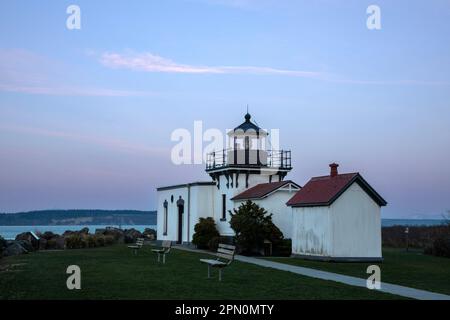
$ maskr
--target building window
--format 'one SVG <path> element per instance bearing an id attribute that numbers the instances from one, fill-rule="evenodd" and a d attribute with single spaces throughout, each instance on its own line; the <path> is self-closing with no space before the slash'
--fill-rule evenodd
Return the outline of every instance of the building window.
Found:
<path id="1" fill-rule="evenodd" d="M 222 194 L 222 218 L 219 220 L 223 221 L 226 221 L 226 194 Z"/>
<path id="2" fill-rule="evenodd" d="M 164 215 L 163 220 L 164 218 L 163 225 L 163 235 L 167 235 L 168 223 L 168 204 L 167 200 L 165 200 L 163 205 L 164 207 Z"/>

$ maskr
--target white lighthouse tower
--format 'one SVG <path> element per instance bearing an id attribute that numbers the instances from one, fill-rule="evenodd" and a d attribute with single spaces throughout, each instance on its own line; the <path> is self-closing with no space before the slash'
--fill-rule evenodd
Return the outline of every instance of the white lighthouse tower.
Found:
<path id="1" fill-rule="evenodd" d="M 283 181 L 284 178 L 292 168 L 291 163 L 291 150 L 271 150 L 267 148 L 268 144 L 268 133 L 259 127 L 251 121 L 251 116 L 248 112 L 245 116 L 245 121 L 228 133 L 230 147 L 226 149 L 215 151 L 207 155 L 206 172 L 211 176 L 217 187 L 214 212 L 220 213 L 218 225 L 221 235 L 232 235 L 233 233 L 229 225 L 229 210 L 233 209 L 235 204 L 232 200 L 233 197 L 239 194 L 246 189 L 253 187 L 259 184 Z"/>
<path id="2" fill-rule="evenodd" d="M 242 192 L 249 192 L 265 190 L 272 194 L 275 189 L 286 189 L 282 197 L 263 203 L 273 212 L 277 213 L 288 207 L 284 204 L 289 200 L 291 192 L 298 190 L 298 186 L 283 180 L 291 168 L 291 152 L 286 150 L 269 150 L 268 145 L 268 133 L 259 127 L 251 121 L 251 115 L 247 113 L 243 123 L 228 133 L 230 145 L 227 149 L 217 150 L 207 155 L 206 171 L 213 180 L 168 186 L 158 188 L 158 239 L 175 241 L 179 243 L 191 243 L 194 227 L 201 217 L 213 217 L 222 236 L 234 236 L 233 231 L 230 227 L 230 218 L 229 211 L 239 205 Z M 267 197 L 263 193 L 261 197 Z"/>

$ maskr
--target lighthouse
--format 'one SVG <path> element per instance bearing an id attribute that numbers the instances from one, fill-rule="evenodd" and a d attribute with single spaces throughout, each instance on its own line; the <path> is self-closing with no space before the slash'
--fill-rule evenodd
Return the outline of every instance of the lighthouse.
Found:
<path id="1" fill-rule="evenodd" d="M 291 160 L 291 150 L 273 150 L 269 149 L 268 133 L 251 121 L 251 116 L 248 112 L 244 117 L 245 121 L 228 133 L 230 145 L 228 149 L 217 150 L 207 155 L 206 171 L 216 183 L 217 188 L 220 190 L 231 189 L 235 191 L 239 191 L 259 183 L 282 181 L 287 174 L 292 169 Z"/>
<path id="2" fill-rule="evenodd" d="M 233 198 L 245 190 L 261 184 L 283 181 L 288 172 L 292 169 L 291 160 L 291 150 L 273 150 L 269 149 L 268 132 L 252 122 L 251 115 L 247 112 L 244 117 L 244 122 L 229 132 L 228 133 L 228 140 L 230 145 L 227 149 L 217 150 L 207 155 L 206 171 L 212 179 L 217 189 L 214 204 L 214 211 L 220 213 L 218 226 L 222 234 L 227 235 L 232 235 L 233 233 L 229 225 L 229 211 L 233 209 L 235 205 Z"/>

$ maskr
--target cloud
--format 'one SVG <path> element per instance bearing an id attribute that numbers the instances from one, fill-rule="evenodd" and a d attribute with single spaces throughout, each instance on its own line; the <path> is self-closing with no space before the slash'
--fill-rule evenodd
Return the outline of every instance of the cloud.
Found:
<path id="1" fill-rule="evenodd" d="M 160 56 L 149 53 L 133 53 L 123 54 L 106 52 L 101 55 L 100 62 L 105 66 L 111 68 L 122 68 L 139 71 L 150 72 L 173 73 L 196 74 L 242 74 L 265 75 L 279 75 L 310 78 L 318 78 L 324 75 L 319 72 L 295 70 L 281 69 L 269 67 L 245 66 L 207 66 L 182 64 Z"/>
<path id="2" fill-rule="evenodd" d="M 71 73 L 66 66 L 58 62 L 25 50 L 17 49 L 0 49 L 0 91 L 42 95 L 75 96 L 108 96 L 113 97 L 136 96 L 142 96 L 153 95 L 153 93 L 149 92 L 92 87 L 70 83 L 66 80 Z"/>
<path id="3" fill-rule="evenodd" d="M 393 85 L 418 86 L 449 86 L 450 82 L 446 81 L 420 80 L 406 80 L 402 79 L 396 80 L 373 80 L 353 79 L 346 76 L 325 72 L 307 71 L 275 68 L 271 67 L 245 66 L 214 66 L 183 64 L 148 52 L 140 53 L 116 53 L 106 52 L 100 55 L 100 62 L 105 66 L 111 68 L 119 68 L 145 72 L 164 73 L 195 74 L 239 74 L 262 75 L 272 75 L 296 77 L 314 79 L 332 83 L 362 85 L 384 85 L 388 86 Z"/>

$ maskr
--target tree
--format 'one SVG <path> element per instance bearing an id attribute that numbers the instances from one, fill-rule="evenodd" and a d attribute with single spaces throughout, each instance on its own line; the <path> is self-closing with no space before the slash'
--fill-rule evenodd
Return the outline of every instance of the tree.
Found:
<path id="1" fill-rule="evenodd" d="M 216 227 L 214 219 L 210 217 L 205 218 L 200 218 L 198 223 L 195 225 L 194 229 L 195 233 L 194 233 L 192 242 L 199 248 L 203 249 L 207 249 L 209 244 L 210 240 L 216 237 L 219 237 L 220 235 Z"/>
<path id="2" fill-rule="evenodd" d="M 274 225 L 272 221 L 272 214 L 269 214 L 266 210 L 249 200 L 240 205 L 238 209 L 233 209 L 233 212 L 230 211 L 231 217 L 230 224 L 235 233 L 235 241 L 242 253 L 249 254 L 259 253 L 264 247 L 264 240 L 268 240 L 272 242 L 272 246 L 275 247 L 284 239 L 283 235 L 279 228 Z"/>

